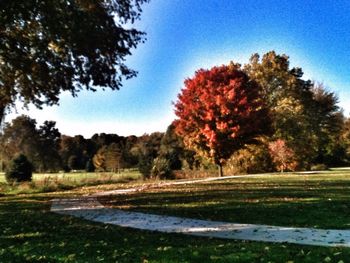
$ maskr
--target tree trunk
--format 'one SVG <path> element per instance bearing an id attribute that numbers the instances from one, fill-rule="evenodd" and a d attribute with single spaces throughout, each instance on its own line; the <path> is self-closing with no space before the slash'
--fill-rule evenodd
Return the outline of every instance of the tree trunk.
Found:
<path id="1" fill-rule="evenodd" d="M 223 177 L 223 172 L 222 165 L 220 162 L 218 165 L 217 163 L 218 169 L 219 177 Z"/>
<path id="2" fill-rule="evenodd" d="M 0 129 L 2 126 L 5 115 L 5 108 L 7 107 L 0 105 Z"/>

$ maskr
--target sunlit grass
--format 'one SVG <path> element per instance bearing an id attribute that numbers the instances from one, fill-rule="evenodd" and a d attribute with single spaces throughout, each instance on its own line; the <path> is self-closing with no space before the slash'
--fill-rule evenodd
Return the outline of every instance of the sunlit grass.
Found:
<path id="1" fill-rule="evenodd" d="M 6 183 L 5 176 L 5 174 L 1 172 L 0 173 L 0 183 Z"/>
<path id="2" fill-rule="evenodd" d="M 73 189 L 79 187 L 95 185 L 106 184 L 111 184 L 121 182 L 126 182 L 138 180 L 142 178 L 142 177 L 138 170 L 125 170 L 119 173 L 100 172 L 102 173 L 52 173 L 40 174 L 34 173 L 33 175 L 32 182 L 23 183 L 19 184 L 8 184 L 5 179 L 4 174 L 0 174 L 0 193 L 7 194 L 32 193 L 37 192 L 52 192 L 62 190 L 68 190 Z"/>

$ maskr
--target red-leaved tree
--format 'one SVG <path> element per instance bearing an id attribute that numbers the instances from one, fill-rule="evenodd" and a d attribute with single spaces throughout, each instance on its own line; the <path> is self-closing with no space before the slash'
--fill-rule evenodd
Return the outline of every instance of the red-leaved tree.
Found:
<path id="1" fill-rule="evenodd" d="M 208 157 L 219 167 L 219 175 L 222 176 L 222 166 L 227 159 L 236 151 L 244 146 L 245 144 L 254 142 L 256 137 L 265 133 L 270 130 L 270 120 L 267 109 L 259 95 L 260 91 L 260 86 L 249 78 L 245 73 L 241 71 L 237 65 L 232 63 L 227 66 L 225 65 L 207 70 L 201 69 L 195 73 L 193 78 L 185 80 L 185 86 L 178 96 L 178 100 L 175 104 L 175 113 L 178 118 L 174 123 L 176 127 L 176 132 L 183 137 L 185 143 L 188 148 L 193 149 L 199 153 Z"/>

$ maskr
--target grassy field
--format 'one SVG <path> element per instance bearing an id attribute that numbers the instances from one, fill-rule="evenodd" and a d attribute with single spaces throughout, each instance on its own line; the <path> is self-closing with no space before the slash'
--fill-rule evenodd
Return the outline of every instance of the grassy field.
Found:
<path id="1" fill-rule="evenodd" d="M 350 229 L 350 171 L 335 171 L 316 174 L 277 174 L 233 179 L 185 185 L 176 185 L 127 195 L 117 196 L 112 199 L 100 200 L 106 204 L 113 207 L 146 212 L 194 218 L 243 223 L 269 224 L 273 225 L 344 229 Z"/>
<path id="2" fill-rule="evenodd" d="M 336 262 L 340 263 L 349 262 L 350 256 L 350 248 L 334 248 L 215 239 L 195 237 L 175 234 L 167 234 L 123 228 L 85 221 L 67 216 L 57 215 L 49 212 L 51 198 L 72 196 L 106 189 L 130 187 L 141 182 L 131 182 L 78 188 L 67 191 L 4 196 L 0 198 L 0 262 L 202 262 Z M 144 192 L 115 197 L 104 201 L 110 205 L 127 209 L 173 215 L 178 215 L 199 218 L 241 222 L 324 227 L 349 228 L 350 220 L 348 209 L 350 194 L 350 172 L 338 170 L 320 174 L 311 175 L 299 174 L 267 175 L 260 177 L 250 177 L 180 186 L 172 186 L 162 189 L 150 189 Z"/>
<path id="3" fill-rule="evenodd" d="M 21 193 L 46 192 L 51 192 L 59 190 L 67 190 L 72 189 L 83 186 L 95 185 L 120 182 L 125 182 L 137 180 L 141 179 L 142 177 L 138 170 L 124 170 L 119 173 L 102 172 L 98 173 L 92 172 L 91 173 L 85 172 L 57 173 L 51 173 L 43 174 L 33 173 L 33 179 L 31 183 L 10 185 L 7 184 L 3 173 L 0 173 L 0 192 L 16 194 Z"/>

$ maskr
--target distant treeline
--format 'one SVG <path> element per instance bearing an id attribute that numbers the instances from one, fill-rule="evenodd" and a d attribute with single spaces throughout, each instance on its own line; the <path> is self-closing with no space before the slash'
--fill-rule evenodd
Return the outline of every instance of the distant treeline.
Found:
<path id="1" fill-rule="evenodd" d="M 150 176 L 151 171 L 157 158 L 161 156 L 168 160 L 171 169 L 181 169 L 186 158 L 188 159 L 188 167 L 192 167 L 194 153 L 184 149 L 181 140 L 175 134 L 171 125 L 166 133 L 157 132 L 140 136 L 120 136 L 116 134 L 95 134 L 91 138 L 87 139 L 81 135 L 77 135 L 73 137 L 61 134 L 55 126 L 55 122 L 51 121 L 45 121 L 41 126 L 37 127 L 36 121 L 28 116 L 22 115 L 11 121 L 11 123 L 6 123 L 0 136 L 1 148 L 0 150 L 1 170 L 5 170 L 10 160 L 19 154 L 24 154 L 31 161 L 36 172 L 50 172 L 78 170 L 95 171 L 110 171 L 115 172 L 121 169 L 128 168 L 139 168 L 142 173 L 146 176 Z"/>
<path id="2" fill-rule="evenodd" d="M 32 163 L 36 172 L 50 172 L 78 170 L 93 171 L 107 171 L 116 172 L 121 169 L 130 168 L 138 168 L 145 177 L 155 176 L 163 178 L 173 176 L 173 170 L 205 170 L 216 169 L 211 162 L 192 151 L 185 148 L 181 138 L 174 132 L 174 126 L 170 125 L 165 133 L 157 132 L 140 136 L 120 136 L 116 134 L 96 134 L 87 139 L 80 135 L 73 136 L 61 135 L 59 131 L 55 126 L 55 122 L 47 121 L 37 128 L 35 120 L 23 115 L 16 118 L 10 123 L 6 123 L 0 137 L 1 147 L 0 151 L 1 169 L 5 170 L 10 160 L 22 152 Z M 273 171 L 278 170 L 273 164 L 271 154 L 264 143 L 256 145 L 248 145 L 243 149 L 235 153 L 227 162 L 224 168 L 230 173 L 251 173 Z M 335 166 L 348 165 L 350 158 L 350 120 L 345 118 L 342 122 L 343 126 L 339 133 L 339 137 L 334 139 L 333 145 L 310 161 L 309 166 L 301 168 L 309 169 L 315 166 Z"/>

